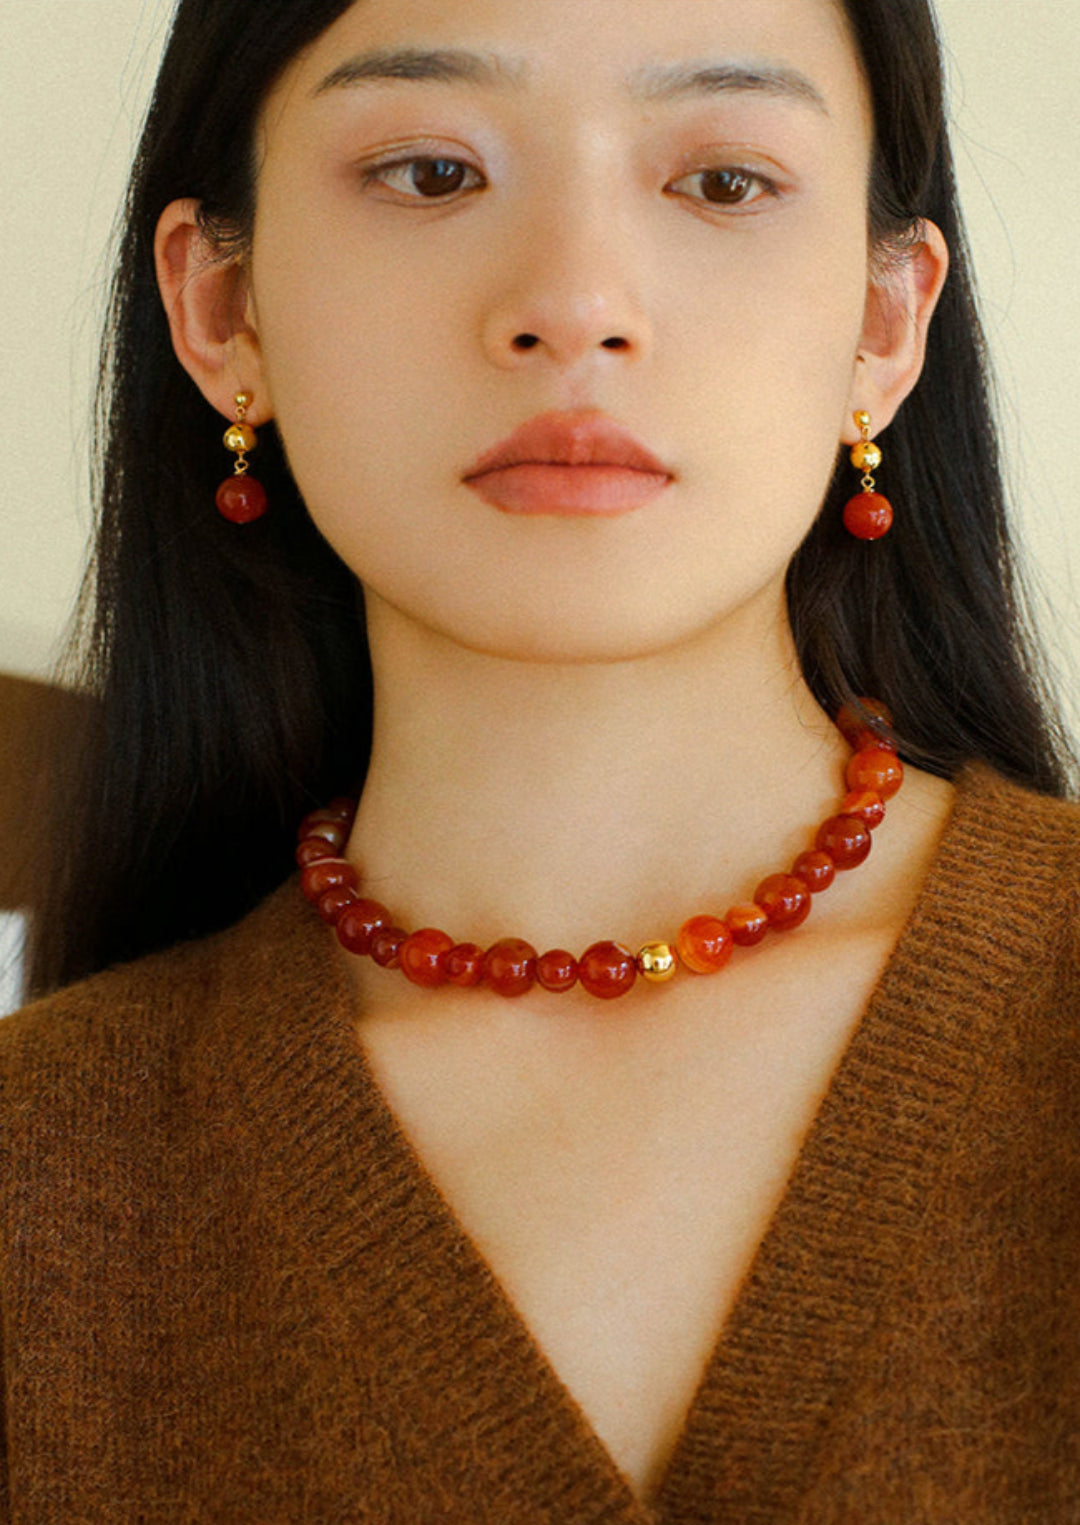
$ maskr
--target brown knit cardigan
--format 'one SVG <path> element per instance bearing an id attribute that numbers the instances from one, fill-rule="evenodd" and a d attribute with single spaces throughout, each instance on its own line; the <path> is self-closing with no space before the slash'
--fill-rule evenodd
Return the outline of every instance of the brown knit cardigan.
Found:
<path id="1" fill-rule="evenodd" d="M 953 820 L 919 904 L 839 1069 L 705 1376 L 661 1488 L 648 1507 L 637 1500 L 402 1136 L 363 1059 L 328 931 L 288 884 L 235 930 L 96 977 L 0 1023 L 0 1262 L 4 1395 L 0 1519 L 22 1525 L 160 1522 L 391 1522 L 395 1525 L 683 1525 L 706 1521 L 737 1525 L 1073 1525 L 1080 1510 L 1080 813 L 974 770 L 963 779 Z"/>

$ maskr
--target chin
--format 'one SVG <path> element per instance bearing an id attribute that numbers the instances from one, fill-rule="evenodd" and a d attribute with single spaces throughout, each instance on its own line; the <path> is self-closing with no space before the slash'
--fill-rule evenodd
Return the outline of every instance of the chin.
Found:
<path id="1" fill-rule="evenodd" d="M 506 661 L 543 665 L 616 664 L 651 658 L 703 639 L 715 639 L 753 600 L 743 596 L 718 603 L 703 597 L 695 602 L 686 588 L 684 596 L 660 598 L 658 589 L 647 603 L 627 595 L 613 599 L 608 588 L 580 601 L 565 595 L 559 599 L 529 601 L 508 599 L 498 607 L 478 605 L 444 609 L 396 603 L 397 613 L 466 650 Z"/>

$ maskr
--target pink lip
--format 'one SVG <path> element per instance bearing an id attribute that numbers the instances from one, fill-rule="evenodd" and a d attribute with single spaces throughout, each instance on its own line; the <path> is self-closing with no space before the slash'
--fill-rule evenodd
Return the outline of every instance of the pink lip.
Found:
<path id="1" fill-rule="evenodd" d="M 595 413 L 550 413 L 533 419 L 484 454 L 464 476 L 465 483 L 489 503 L 505 512 L 562 516 L 612 516 L 631 511 L 655 499 L 673 481 L 673 473 L 630 434 L 605 416 Z"/>

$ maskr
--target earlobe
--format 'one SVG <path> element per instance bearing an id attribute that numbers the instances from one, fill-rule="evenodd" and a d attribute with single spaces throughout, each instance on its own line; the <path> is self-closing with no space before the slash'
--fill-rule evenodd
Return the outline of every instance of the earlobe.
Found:
<path id="1" fill-rule="evenodd" d="M 949 257 L 944 238 L 934 223 L 921 223 L 917 242 L 901 255 L 889 257 L 887 263 L 872 271 L 868 287 L 864 321 L 842 439 L 853 446 L 860 438 L 850 416 L 863 409 L 872 415 L 875 431 L 885 429 L 918 381 L 924 363 L 929 326 L 947 276 Z"/>
<path id="2" fill-rule="evenodd" d="M 168 318 L 175 354 L 208 401 L 227 419 L 235 417 L 235 394 L 246 390 L 253 398 L 248 420 L 257 427 L 269 420 L 273 411 L 263 371 L 257 333 L 252 321 L 249 281 L 244 267 L 236 258 L 224 258 L 206 234 L 199 220 L 199 203 L 191 198 L 171 202 L 158 221 L 154 249 L 158 286 Z"/>

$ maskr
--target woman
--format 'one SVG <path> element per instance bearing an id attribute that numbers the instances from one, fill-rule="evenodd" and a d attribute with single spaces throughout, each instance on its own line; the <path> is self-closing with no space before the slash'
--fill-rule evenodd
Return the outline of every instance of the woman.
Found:
<path id="1" fill-rule="evenodd" d="M 264 5 L 182 0 L 136 170 L 110 350 L 113 387 L 91 668 L 101 697 L 56 855 L 57 910 L 40 937 L 39 989 L 91 975 L 3 1026 L 8 1513 L 12 1519 L 1064 1521 L 1077 1485 L 1076 1232 L 1077 817 L 1016 614 L 995 457 L 945 139 L 932 18 L 922 1 L 391 0 Z"/>

